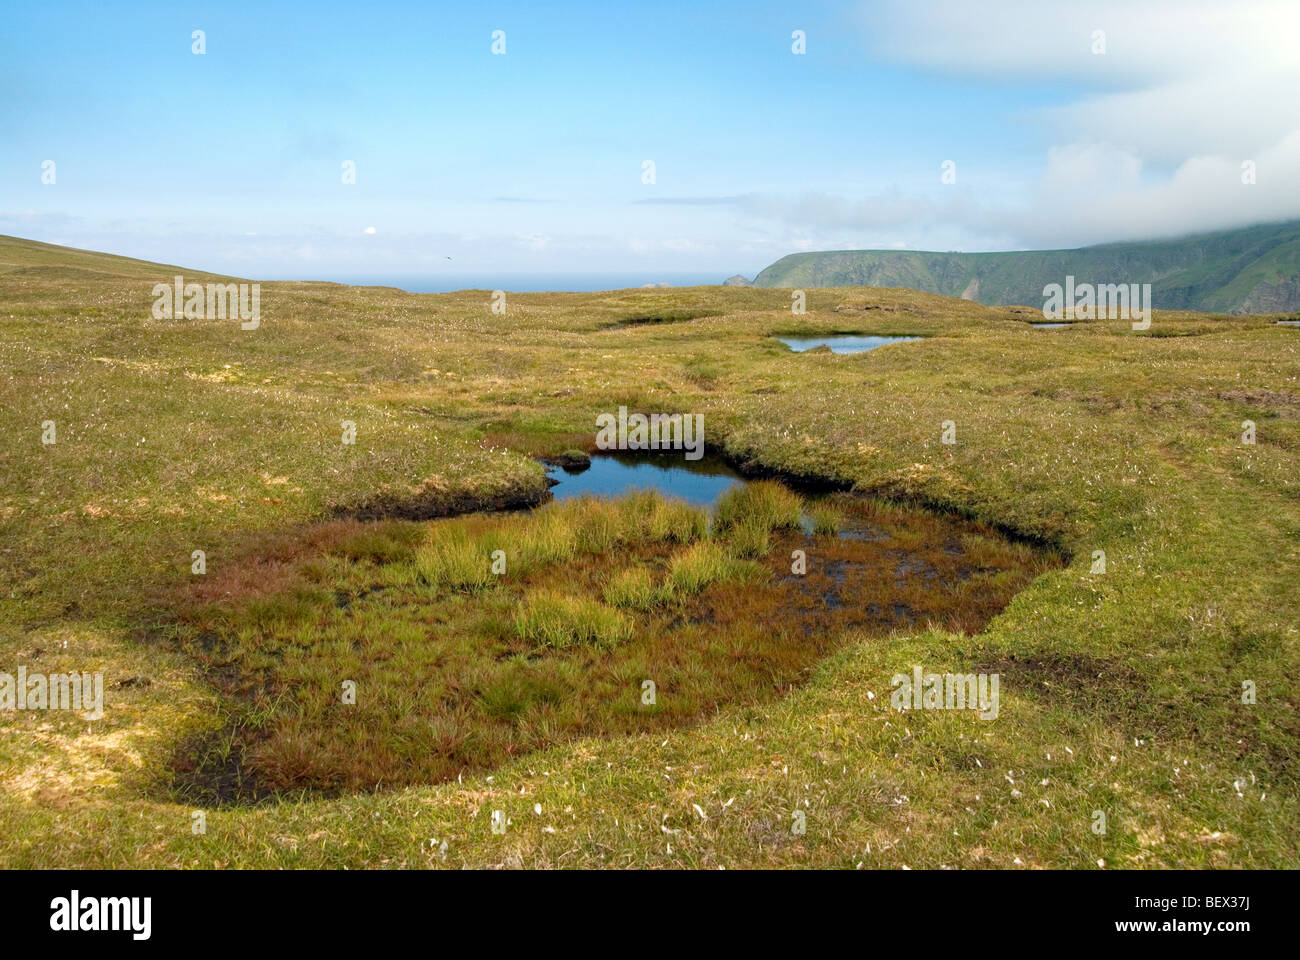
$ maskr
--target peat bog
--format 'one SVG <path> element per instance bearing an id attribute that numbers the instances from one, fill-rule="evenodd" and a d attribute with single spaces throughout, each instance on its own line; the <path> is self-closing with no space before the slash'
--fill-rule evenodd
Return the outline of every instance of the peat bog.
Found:
<path id="1" fill-rule="evenodd" d="M 803 495 L 772 479 L 749 481 L 721 460 L 596 455 L 588 468 L 552 468 L 554 501 L 529 512 L 479 514 L 424 522 L 394 520 L 316 524 L 275 560 L 253 557 L 187 593 L 171 626 L 176 642 L 198 658 L 231 706 L 223 728 L 181 746 L 170 788 L 179 798 L 210 804 L 248 801 L 304 792 L 332 794 L 439 782 L 498 766 L 511 758 L 577 737 L 630 735 L 693 724 L 729 704 L 758 704 L 781 696 L 807 677 L 818 661 L 850 640 L 934 627 L 960 634 L 975 634 L 1036 576 L 1062 563 L 1054 552 L 1009 539 L 989 526 L 840 492 Z"/>

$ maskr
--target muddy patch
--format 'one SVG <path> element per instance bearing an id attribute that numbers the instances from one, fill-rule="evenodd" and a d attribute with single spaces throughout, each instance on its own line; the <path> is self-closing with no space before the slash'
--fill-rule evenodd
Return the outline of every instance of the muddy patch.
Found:
<path id="1" fill-rule="evenodd" d="M 1023 657 L 1013 654 L 980 664 L 974 672 L 1001 674 L 1008 685 L 1013 685 L 1019 690 L 1034 692 L 1048 699 L 1086 695 L 1095 697 L 1102 691 L 1115 687 L 1130 688 L 1140 686 L 1138 674 L 1131 668 L 1116 660 L 1077 655 L 1063 656 L 1057 654 Z"/>
<path id="2" fill-rule="evenodd" d="M 670 310 L 629 314 L 601 324 L 599 329 L 608 330 L 635 327 L 680 323 L 721 315 L 715 312 L 686 309 Z"/>
<path id="3" fill-rule="evenodd" d="M 534 487 L 522 485 L 488 492 L 449 491 L 434 487 L 424 486 L 403 490 L 384 490 L 365 500 L 353 505 L 337 507 L 334 512 L 335 517 L 368 521 L 391 519 L 419 521 L 483 511 L 500 511 L 524 509 L 539 505 L 548 499 L 546 485 L 540 484 Z"/>

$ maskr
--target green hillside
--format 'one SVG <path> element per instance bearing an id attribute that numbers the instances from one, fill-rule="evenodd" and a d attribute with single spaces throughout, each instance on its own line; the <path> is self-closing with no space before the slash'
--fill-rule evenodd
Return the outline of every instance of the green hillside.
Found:
<path id="1" fill-rule="evenodd" d="M 73 248 L 21 238 L 0 235 L 0 277 L 10 283 L 25 280 L 107 279 L 111 278 L 166 278 L 176 273 L 183 273 L 197 279 L 222 276 L 204 271 L 161 264 L 110 254 Z"/>
<path id="2" fill-rule="evenodd" d="M 1073 275 L 1079 283 L 1151 283 L 1153 306 L 1159 309 L 1185 309 L 1225 313 L 1291 312 L 1300 309 L 1300 220 L 1168 240 L 1100 245 L 1076 249 L 986 253 L 949 253 L 910 251 L 835 251 L 792 254 L 765 268 L 753 282 L 758 287 L 812 287 L 857 286 L 902 287 L 951 296 L 962 296 L 989 305 L 1042 305 L 1044 286 Z"/>

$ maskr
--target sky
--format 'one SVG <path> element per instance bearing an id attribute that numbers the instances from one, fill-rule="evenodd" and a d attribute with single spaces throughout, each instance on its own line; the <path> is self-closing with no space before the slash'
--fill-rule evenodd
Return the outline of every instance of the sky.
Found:
<path id="1" fill-rule="evenodd" d="M 75 3 L 10 4 L 0 25 L 0 233 L 256 278 L 332 279 L 446 273 L 740 273 L 748 277 L 788 253 L 823 249 L 987 250 L 1053 248 L 1159 237 L 1300 217 L 1300 1 L 1049 0 L 683 3 L 546 2 L 542 3 Z"/>

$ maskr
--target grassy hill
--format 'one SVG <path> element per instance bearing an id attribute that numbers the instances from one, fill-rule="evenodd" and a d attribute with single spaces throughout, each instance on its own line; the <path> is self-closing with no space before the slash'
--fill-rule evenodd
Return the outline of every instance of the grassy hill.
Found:
<path id="1" fill-rule="evenodd" d="M 1118 320 L 1034 330 L 1024 311 L 899 289 L 809 289 L 807 315 L 793 317 L 785 290 L 714 287 L 509 295 L 506 314 L 493 314 L 488 290 L 429 295 L 327 284 L 263 283 L 259 329 L 220 319 L 152 320 L 151 285 L 176 269 L 0 237 L 0 671 L 102 671 L 108 688 L 103 716 L 0 710 L 0 867 L 353 867 L 1294 868 L 1300 864 L 1300 626 L 1300 329 L 1261 318 L 1158 312 L 1146 332 Z M 616 734 L 575 736 L 544 720 L 546 709 L 581 714 L 588 704 L 558 688 L 529 686 L 553 659 L 477 649 L 447 664 L 428 664 L 427 640 L 466 616 L 508 635 L 505 585 L 459 594 L 410 573 L 431 545 L 465 543 L 460 524 L 486 538 L 538 514 L 495 510 L 543 497 L 547 485 L 537 457 L 591 442 L 596 415 L 619 408 L 702 413 L 710 445 L 756 467 L 837 481 L 868 505 L 884 499 L 1017 532 L 1060 547 L 1064 562 L 1036 577 L 980 630 L 923 622 L 884 635 L 851 629 L 792 641 L 836 643 L 792 679 L 774 672 L 761 697 L 721 702 L 681 724 Z M 419 670 L 464 683 L 450 698 L 476 694 L 478 670 L 517 669 L 520 697 L 542 702 L 517 714 L 519 751 L 484 751 L 493 767 L 435 776 L 414 763 L 376 789 L 289 790 L 256 804 L 178 793 L 174 779 L 197 739 L 217 751 L 234 723 L 279 726 L 282 767 L 332 757 L 383 760 L 376 747 L 423 759 L 466 732 Z M 890 678 L 916 664 L 935 672 L 998 672 L 1002 705 L 995 721 L 956 711 L 892 711 Z M 849 330 L 922 336 L 864 354 L 793 353 L 773 338 Z M 338 702 L 339 680 L 360 678 L 357 706 L 407 721 L 392 737 Z M 197 590 L 214 622 L 190 644 L 171 628 Z M 604 570 L 589 560 L 547 583 L 562 595 Z M 633 690 L 654 660 L 612 680 Z M 405 520 L 475 508 L 480 517 Z M 341 420 L 356 423 L 356 444 L 340 443 Z M 1245 419 L 1257 423 L 1257 443 L 1240 442 Z M 206 574 L 192 572 L 193 550 L 206 551 Z M 41 442 L 45 420 L 57 422 L 57 443 Z M 957 444 L 941 443 L 943 422 L 955 423 Z M 493 810 L 509 818 L 504 835 L 491 830 Z M 806 832 L 791 831 L 793 810 L 806 813 Z"/>
<path id="2" fill-rule="evenodd" d="M 951 296 L 962 296 L 989 305 L 1017 304 L 1042 306 L 1044 285 L 1064 282 L 1068 274 L 1081 283 L 1151 283 L 1154 308 L 1238 314 L 1300 311 L 1300 220 L 1169 240 L 1101 245 L 1069 250 L 980 253 L 952 253 L 897 251 L 839 251 L 792 254 L 765 268 L 754 281 L 755 286 L 790 288 L 853 286 L 901 287 Z"/>
<path id="3" fill-rule="evenodd" d="M 30 240 L 0 235 L 0 275 L 10 284 L 26 281 L 97 280 L 112 278 L 151 278 L 168 279 L 177 273 L 191 274 L 195 279 L 219 278 L 217 274 Z"/>

